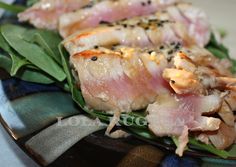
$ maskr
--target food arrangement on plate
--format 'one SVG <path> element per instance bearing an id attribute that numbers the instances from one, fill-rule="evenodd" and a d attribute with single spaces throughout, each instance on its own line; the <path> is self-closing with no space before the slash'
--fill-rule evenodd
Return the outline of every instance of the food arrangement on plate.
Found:
<path id="1" fill-rule="evenodd" d="M 25 9 L 18 6 L 5 5 L 6 9 L 18 13 L 19 22 L 29 22 L 34 28 L 24 23 L 17 25 L 9 24 L 1 25 L 0 48 L 4 51 L 0 58 L 0 67 L 4 69 L 12 76 L 26 81 L 43 84 L 54 84 L 71 94 L 73 99 L 83 110 L 85 114 L 108 124 L 106 135 L 115 138 L 125 137 L 131 133 L 150 141 L 172 143 L 176 144 L 176 154 L 182 156 L 185 151 L 197 150 L 204 151 L 217 155 L 218 157 L 236 159 L 230 152 L 236 140 L 235 122 L 236 98 L 236 80 L 234 72 L 236 71 L 236 61 L 230 58 L 228 50 L 221 42 L 221 37 L 219 33 L 213 32 L 206 15 L 202 10 L 193 6 L 189 3 L 177 0 L 40 0 Z M 113 130 L 117 123 L 121 124 L 121 128 Z"/>

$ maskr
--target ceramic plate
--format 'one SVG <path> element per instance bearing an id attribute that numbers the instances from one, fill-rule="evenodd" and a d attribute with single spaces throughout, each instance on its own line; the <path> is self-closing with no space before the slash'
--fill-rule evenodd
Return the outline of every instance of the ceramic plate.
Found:
<path id="1" fill-rule="evenodd" d="M 214 156 L 198 151 L 187 152 L 185 156 L 181 158 L 174 155 L 174 146 L 154 141 L 152 142 L 144 140 L 134 136 L 123 139 L 116 140 L 104 136 L 104 126 L 98 122 L 82 115 L 80 110 L 73 102 L 70 95 L 53 85 L 43 85 L 26 82 L 10 77 L 0 69 L 0 95 L 0 121 L 14 141 L 33 159 L 42 166 L 59 167 L 66 167 L 110 166 L 128 166 L 145 167 L 162 165 L 167 167 L 172 166 L 176 167 L 203 166 L 236 166 L 236 162 L 231 158 L 226 160 L 220 159 Z M 17 23 L 16 18 L 6 12 L 1 22 L 12 22 Z M 19 1 L 21 4 L 25 1 Z"/>

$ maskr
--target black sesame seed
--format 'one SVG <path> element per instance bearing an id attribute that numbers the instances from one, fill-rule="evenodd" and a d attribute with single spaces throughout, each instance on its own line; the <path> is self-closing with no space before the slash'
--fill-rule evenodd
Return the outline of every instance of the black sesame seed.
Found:
<path id="1" fill-rule="evenodd" d="M 161 20 L 160 23 L 164 24 L 166 21 L 165 20 Z"/>
<path id="2" fill-rule="evenodd" d="M 99 24 L 109 24 L 111 22 L 104 21 L 100 21 Z"/>
<path id="3" fill-rule="evenodd" d="M 168 57 L 167 60 L 169 62 L 171 62 L 172 58 L 173 57 Z"/>
<path id="4" fill-rule="evenodd" d="M 177 83 L 173 80 L 171 80 L 171 83 L 173 84 Z"/>
<path id="5" fill-rule="evenodd" d="M 141 3 L 142 6 L 146 6 L 146 3 L 145 2 L 141 2 Z"/>
<path id="6" fill-rule="evenodd" d="M 163 45 L 161 46 L 160 47 L 161 50 L 165 48 L 164 47 Z"/>
<path id="7" fill-rule="evenodd" d="M 177 44 L 175 47 L 175 50 L 179 50 L 180 48 L 179 44 L 178 46 Z"/>
<path id="8" fill-rule="evenodd" d="M 123 27 L 126 28 L 127 28 L 127 24 L 123 24 Z"/>
<path id="9" fill-rule="evenodd" d="M 150 54 L 154 51 L 152 50 L 147 52 L 149 53 L 147 54 Z"/>
<path id="10" fill-rule="evenodd" d="M 126 18 L 125 18 L 120 21 L 126 21 L 128 19 Z"/>
<path id="11" fill-rule="evenodd" d="M 155 19 L 151 19 L 147 21 L 151 22 L 157 22 L 159 20 Z"/>
<path id="12" fill-rule="evenodd" d="M 100 47 L 96 45 L 95 44 L 94 49 L 98 49 Z"/>
<path id="13" fill-rule="evenodd" d="M 97 56 L 94 56 L 90 59 L 93 61 L 97 61 L 98 57 L 97 59 Z"/>
<path id="14" fill-rule="evenodd" d="M 150 0 L 147 1 L 148 5 L 149 5 L 153 2 Z"/>
<path id="15" fill-rule="evenodd" d="M 169 56 L 171 54 L 173 54 L 173 50 L 172 50 L 168 51 Z"/>

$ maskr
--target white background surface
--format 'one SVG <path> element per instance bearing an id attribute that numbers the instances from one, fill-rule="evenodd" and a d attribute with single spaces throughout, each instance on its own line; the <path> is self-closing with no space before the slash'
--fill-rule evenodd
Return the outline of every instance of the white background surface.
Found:
<path id="1" fill-rule="evenodd" d="M 236 41 L 236 0 L 187 0 L 189 1 L 204 9 L 209 16 L 209 18 L 213 26 L 217 28 L 224 28 L 228 33 L 229 34 L 225 41 L 226 46 L 229 46 L 231 51 L 231 55 L 236 58 L 236 45 L 235 47 Z M 1 126 L 0 127 L 0 167 L 37 167 L 37 165 L 21 151 L 18 147 L 12 140 Z"/>

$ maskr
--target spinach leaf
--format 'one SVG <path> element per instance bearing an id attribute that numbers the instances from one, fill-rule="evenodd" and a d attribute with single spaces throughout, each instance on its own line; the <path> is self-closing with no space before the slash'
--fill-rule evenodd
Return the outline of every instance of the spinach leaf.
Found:
<path id="1" fill-rule="evenodd" d="M 52 31 L 47 30 L 43 30 L 36 29 L 28 31 L 27 32 L 23 34 L 23 38 L 29 42 L 35 43 L 39 45 L 40 47 L 44 49 L 44 51 L 54 59 L 57 63 L 61 65 L 61 59 L 60 54 L 58 48 L 59 43 L 62 41 L 61 37 L 56 33 Z"/>
<path id="2" fill-rule="evenodd" d="M 3 36 L 12 48 L 17 51 L 20 55 L 24 57 L 30 62 L 40 69 L 45 72 L 52 77 L 53 77 L 59 81 L 63 81 L 66 77 L 66 76 L 62 68 L 49 56 L 44 52 L 44 50 L 35 44 L 29 42 L 25 40 L 22 34 L 23 34 L 28 30 L 26 29 L 18 26 L 12 25 L 4 25 L 1 30 Z"/>
<path id="3" fill-rule="evenodd" d="M 0 33 L 0 48 L 2 49 L 9 54 L 10 54 L 12 61 L 12 63 L 10 72 L 9 72 L 11 76 L 12 76 L 16 75 L 17 71 L 24 66 L 30 64 L 27 60 L 16 53 L 8 44 L 4 38 L 1 33 L 1 30 Z"/>
<path id="4" fill-rule="evenodd" d="M 30 6 L 31 6 L 38 2 L 38 0 L 27 0 L 27 4 L 25 5 Z"/>
<path id="5" fill-rule="evenodd" d="M 223 44 L 219 44 L 216 39 L 214 35 L 215 34 L 212 34 L 210 40 L 210 41 L 206 47 L 211 53 L 212 51 L 212 54 L 221 59 L 226 58 L 230 59 L 229 52 L 229 51 Z"/>
<path id="6" fill-rule="evenodd" d="M 208 48 L 207 49 L 216 57 L 220 59 L 228 58 L 229 57 L 228 54 L 219 49 L 212 46 L 208 46 Z"/>
<path id="7" fill-rule="evenodd" d="M 3 68 L 6 72 L 10 73 L 11 69 L 11 67 L 12 63 L 10 58 L 6 56 L 2 55 L 0 55 L 0 68 Z"/>
<path id="8" fill-rule="evenodd" d="M 228 152 L 223 150 L 219 150 L 212 145 L 208 145 L 200 142 L 193 138 L 190 138 L 189 140 L 189 144 L 193 145 L 196 148 L 202 150 L 207 151 L 211 153 L 220 156 L 218 157 L 227 158 L 231 155 Z"/>
<path id="9" fill-rule="evenodd" d="M 52 78 L 40 70 L 28 68 L 24 68 L 20 70 L 13 76 L 15 77 L 25 81 L 37 83 L 44 84 L 51 84 L 55 82 Z M 8 56 L 0 55 L 0 68 L 2 68 L 8 72 L 9 73 L 10 73 L 12 64 L 12 62 L 10 58 Z"/>
<path id="10" fill-rule="evenodd" d="M 230 157 L 236 157 L 236 144 L 234 144 L 229 150 Z"/>
<path id="11" fill-rule="evenodd" d="M 81 91 L 76 87 L 76 84 L 72 76 L 72 74 L 71 70 L 69 66 L 69 57 L 68 52 L 65 51 L 65 49 L 61 43 L 59 46 L 59 50 L 61 55 L 61 59 L 64 71 L 65 72 L 67 81 L 72 95 L 73 100 L 85 111 L 91 114 L 92 114 L 85 106 L 85 102 L 82 95 Z"/>
<path id="12" fill-rule="evenodd" d="M 8 11 L 15 13 L 23 12 L 26 8 L 23 6 L 8 4 L 0 1 L 0 8 L 1 8 Z"/>
<path id="13" fill-rule="evenodd" d="M 205 48 L 209 50 L 212 54 L 218 58 L 223 59 L 227 59 L 231 61 L 232 63 L 231 72 L 234 73 L 236 72 L 236 60 L 232 59 L 229 55 L 229 51 L 223 44 L 219 44 L 216 39 L 213 33 L 211 36 L 211 37 L 210 41 L 206 47 Z"/>

